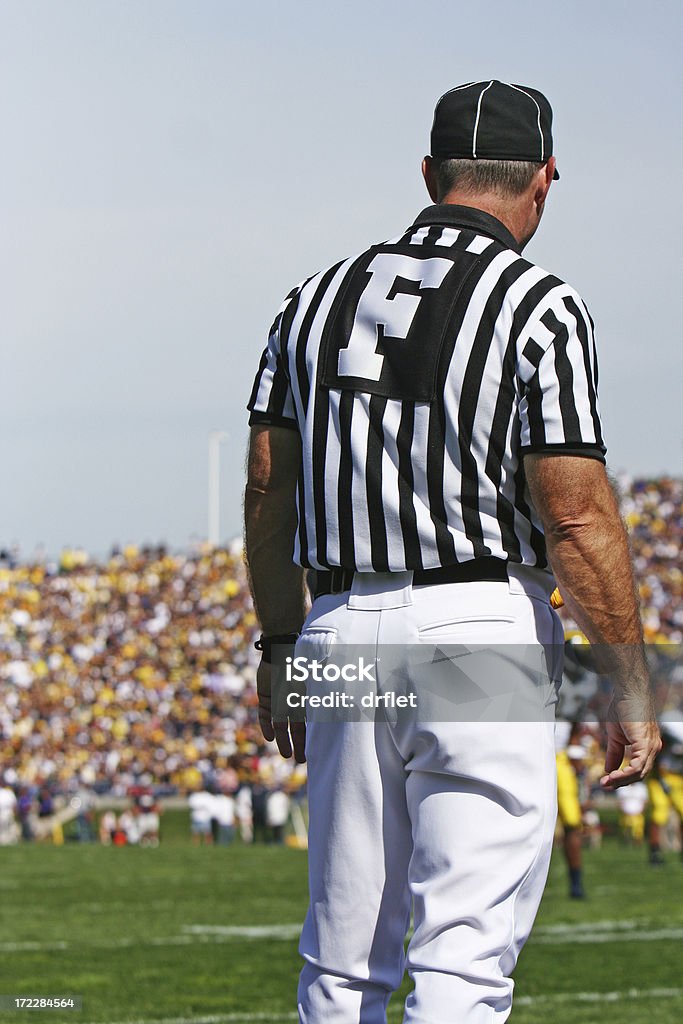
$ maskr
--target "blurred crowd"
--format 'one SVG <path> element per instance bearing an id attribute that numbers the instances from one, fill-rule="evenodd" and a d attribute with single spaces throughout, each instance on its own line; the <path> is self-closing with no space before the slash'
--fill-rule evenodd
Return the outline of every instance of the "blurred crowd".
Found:
<path id="1" fill-rule="evenodd" d="M 619 481 L 622 498 L 622 511 L 631 539 L 635 570 L 638 581 L 643 612 L 643 620 L 646 639 L 653 643 L 683 644 L 683 480 L 664 477 L 653 480 L 636 480 L 624 475 Z"/>
<path id="2" fill-rule="evenodd" d="M 640 599 L 644 632 L 658 710 L 683 719 L 683 480 L 675 478 L 635 479 L 622 473 L 616 481 L 622 515 L 628 531 L 636 580 Z M 612 690 L 611 681 L 583 672 L 572 710 L 571 664 L 563 685 L 564 703 L 569 705 L 569 712 L 603 722 L 607 719 Z M 566 637 L 580 642 L 583 638 L 568 614 L 562 609 Z"/>
<path id="3" fill-rule="evenodd" d="M 621 512 L 629 534 L 633 562 L 641 603 L 641 609 L 646 643 L 664 645 L 679 645 L 683 643 L 683 479 L 664 477 L 653 479 L 634 479 L 626 474 L 620 474 L 615 482 L 620 502 Z M 567 629 L 575 629 L 575 624 L 563 613 Z"/>
<path id="4" fill-rule="evenodd" d="M 232 797 L 247 786 L 250 793 L 295 793 L 306 779 L 262 740 L 257 722 L 254 639 L 258 632 L 243 565 L 240 542 L 227 549 L 198 548 L 183 554 L 172 554 L 162 547 L 116 549 L 107 560 L 94 560 L 80 549 L 66 549 L 55 563 L 41 556 L 26 561 L 11 549 L 0 553 L 0 782 L 31 815 L 47 814 L 55 793 L 78 798 L 78 792 L 126 796 L 133 787 L 144 787 L 157 797 L 206 791 Z M 621 478 L 622 510 L 630 532 L 647 639 L 659 645 L 683 643 L 683 567 L 680 554 L 683 535 L 683 480 L 664 477 L 653 480 Z"/>
<path id="5" fill-rule="evenodd" d="M 262 738 L 257 724 L 255 675 L 258 656 L 252 647 L 257 630 L 239 544 L 232 550 L 201 549 L 187 554 L 171 554 L 162 548 L 127 548 L 98 563 L 79 550 L 65 550 L 58 562 L 23 562 L 10 552 L 0 554 L 0 778 L 24 798 L 27 791 L 35 804 L 51 793 L 87 790 L 124 797 L 134 785 L 151 787 L 156 795 L 193 792 L 208 783 L 217 791 L 237 791 L 244 783 L 295 788 L 303 782 Z"/>

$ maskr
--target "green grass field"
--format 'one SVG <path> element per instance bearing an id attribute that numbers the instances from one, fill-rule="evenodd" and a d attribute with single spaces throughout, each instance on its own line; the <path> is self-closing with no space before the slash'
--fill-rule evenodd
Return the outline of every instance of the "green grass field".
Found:
<path id="1" fill-rule="evenodd" d="M 179 1024 L 231 1024 L 295 1020 L 295 993 L 299 963 L 296 934 L 306 908 L 306 855 L 294 849 L 267 847 L 194 848 L 189 844 L 185 815 L 167 813 L 160 849 L 106 848 L 68 843 L 61 847 L 36 845 L 0 849 L 0 994 L 81 995 L 84 1008 L 78 1012 L 2 1012 L 0 1018 L 9 1022 L 39 1018 L 55 1022 L 175 1022 Z M 622 849 L 615 840 L 607 840 L 600 851 L 586 851 L 587 900 L 581 904 L 567 900 L 564 867 L 558 852 L 536 928 L 518 966 L 514 1024 L 607 1024 L 678 1024 L 683 1018 L 683 865 L 672 853 L 665 869 L 648 868 L 643 850 Z M 390 1024 L 401 1022 L 400 992 L 390 1007 Z"/>

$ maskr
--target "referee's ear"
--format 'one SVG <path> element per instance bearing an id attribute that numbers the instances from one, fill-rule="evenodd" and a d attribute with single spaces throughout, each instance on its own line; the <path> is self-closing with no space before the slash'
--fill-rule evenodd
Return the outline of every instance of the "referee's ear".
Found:
<path id="1" fill-rule="evenodd" d="M 534 200 L 539 218 L 541 214 L 550 188 L 553 182 L 556 164 L 555 156 L 551 156 L 545 164 L 540 169 L 537 178 Z"/>
<path id="2" fill-rule="evenodd" d="M 432 158 L 429 156 L 425 156 L 422 162 L 422 173 L 428 192 L 433 203 L 438 203 L 438 193 L 435 173 Z"/>

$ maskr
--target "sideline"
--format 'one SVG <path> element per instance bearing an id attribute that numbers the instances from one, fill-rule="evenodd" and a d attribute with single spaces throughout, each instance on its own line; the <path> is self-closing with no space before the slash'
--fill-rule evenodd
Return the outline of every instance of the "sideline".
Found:
<path id="1" fill-rule="evenodd" d="M 292 941 L 298 939 L 301 931 L 301 922 L 270 925 L 225 926 L 200 924 L 184 926 L 178 935 L 151 937 L 145 935 L 118 938 L 99 942 L 39 941 L 0 942 L 0 954 L 62 951 L 87 945 L 91 949 L 117 949 L 141 946 L 170 947 L 203 944 L 224 944 L 241 940 L 254 941 L 259 940 Z M 639 922 L 635 920 L 615 920 L 539 926 L 531 933 L 528 945 L 596 944 L 634 942 L 651 942 L 683 939 L 683 927 L 665 928 L 652 928 L 651 921 Z"/>
<path id="2" fill-rule="evenodd" d="M 617 1003 L 623 1000 L 644 999 L 673 999 L 683 997 L 683 988 L 663 988 L 641 989 L 633 988 L 619 991 L 560 993 L 531 996 L 520 996 L 515 999 L 515 1006 L 533 1006 L 538 1004 L 595 1003 Z M 298 1020 L 298 1014 L 294 1012 L 277 1014 L 263 1012 L 218 1014 L 193 1017 L 149 1018 L 128 1019 L 109 1023 L 110 1024 L 256 1024 L 256 1022 L 268 1022 L 274 1024 Z M 87 1024 L 103 1024 L 94 1021 Z"/>

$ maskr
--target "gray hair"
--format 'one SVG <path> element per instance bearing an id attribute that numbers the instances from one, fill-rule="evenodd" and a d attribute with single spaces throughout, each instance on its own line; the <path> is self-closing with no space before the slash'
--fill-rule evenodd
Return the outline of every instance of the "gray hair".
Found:
<path id="1" fill-rule="evenodd" d="M 522 194 L 530 185 L 534 176 L 543 164 L 529 161 L 446 158 L 432 158 L 439 203 L 452 189 L 474 194 L 492 192 L 503 198 L 513 198 Z"/>

